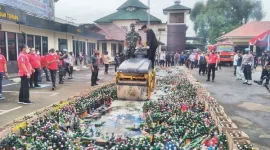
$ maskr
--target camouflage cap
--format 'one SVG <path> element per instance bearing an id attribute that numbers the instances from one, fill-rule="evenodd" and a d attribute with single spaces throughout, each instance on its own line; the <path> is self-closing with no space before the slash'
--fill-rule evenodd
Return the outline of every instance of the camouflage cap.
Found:
<path id="1" fill-rule="evenodd" d="M 131 22 L 130 27 L 135 27 L 135 25 L 136 24 L 132 23 Z"/>

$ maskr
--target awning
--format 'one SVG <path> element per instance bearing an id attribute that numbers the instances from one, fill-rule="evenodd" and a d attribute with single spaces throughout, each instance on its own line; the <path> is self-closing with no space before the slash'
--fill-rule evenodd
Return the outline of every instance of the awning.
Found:
<path id="1" fill-rule="evenodd" d="M 249 41 L 250 46 L 251 45 L 255 45 L 259 47 L 268 47 L 269 50 L 270 42 L 270 30 L 269 30 L 265 32 L 256 37 L 255 37 Z"/>

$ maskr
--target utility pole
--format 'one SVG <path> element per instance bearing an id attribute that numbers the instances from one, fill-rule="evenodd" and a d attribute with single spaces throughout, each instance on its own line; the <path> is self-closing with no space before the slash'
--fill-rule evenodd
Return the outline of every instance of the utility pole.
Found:
<path id="1" fill-rule="evenodd" d="M 148 12 L 148 27 L 150 27 L 150 0 L 148 0 L 148 9 L 149 7 Z"/>

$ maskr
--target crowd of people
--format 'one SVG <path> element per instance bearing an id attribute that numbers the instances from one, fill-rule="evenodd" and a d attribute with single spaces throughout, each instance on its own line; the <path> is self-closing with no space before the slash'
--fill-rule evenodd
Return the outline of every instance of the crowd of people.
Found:
<path id="1" fill-rule="evenodd" d="M 58 71 L 59 77 L 59 84 L 63 84 L 67 73 L 68 73 L 68 79 L 73 79 L 73 68 L 75 61 L 74 57 L 72 52 L 68 52 L 65 48 L 63 51 L 55 51 L 54 49 L 50 49 L 48 54 L 41 56 L 39 50 L 34 48 L 29 48 L 26 44 L 21 47 L 21 51 L 18 57 L 18 74 L 21 79 L 21 84 L 19 94 L 19 104 L 32 104 L 29 94 L 29 89 L 41 87 L 39 83 L 43 82 L 42 81 L 42 74 L 45 73 L 46 81 L 52 81 L 52 90 L 56 90 L 56 75 Z M 0 99 L 3 100 L 6 98 L 2 96 L 2 82 L 4 76 L 8 77 L 6 62 L 6 60 L 4 56 L 0 54 Z"/>

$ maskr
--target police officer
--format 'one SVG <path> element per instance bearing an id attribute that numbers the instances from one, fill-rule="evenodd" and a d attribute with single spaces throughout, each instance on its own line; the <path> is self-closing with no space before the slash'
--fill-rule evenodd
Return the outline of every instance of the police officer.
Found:
<path id="1" fill-rule="evenodd" d="M 244 66 L 244 70 L 245 82 L 243 84 L 253 85 L 252 84 L 252 70 L 254 66 L 254 57 L 251 53 L 249 48 L 245 49 L 245 55 L 243 56 L 242 65 Z"/>
<path id="2" fill-rule="evenodd" d="M 128 59 L 132 57 L 134 57 L 134 53 L 138 44 L 139 37 L 139 33 L 135 32 L 135 24 L 133 23 L 130 25 L 131 31 L 126 34 L 126 39 L 124 44 L 125 46 L 125 53 L 126 59 Z"/>

